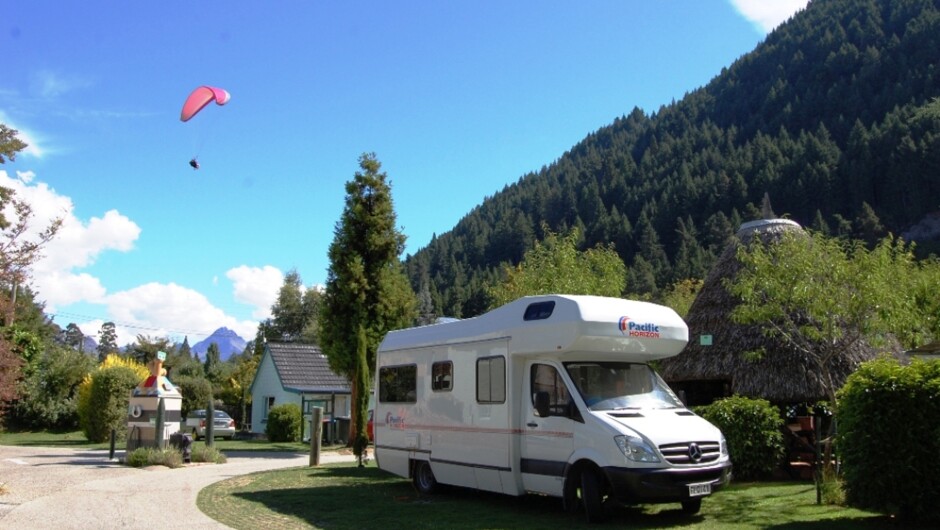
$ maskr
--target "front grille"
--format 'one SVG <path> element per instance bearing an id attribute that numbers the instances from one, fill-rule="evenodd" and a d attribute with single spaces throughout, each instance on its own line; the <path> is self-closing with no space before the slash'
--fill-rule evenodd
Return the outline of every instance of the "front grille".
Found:
<path id="1" fill-rule="evenodd" d="M 660 445 L 659 449 L 668 463 L 675 465 L 687 465 L 685 466 L 708 464 L 717 461 L 720 456 L 720 446 L 719 442 L 713 441 L 697 441 Z M 692 458 L 693 451 L 690 448 L 694 444 L 702 455 L 697 461 Z"/>

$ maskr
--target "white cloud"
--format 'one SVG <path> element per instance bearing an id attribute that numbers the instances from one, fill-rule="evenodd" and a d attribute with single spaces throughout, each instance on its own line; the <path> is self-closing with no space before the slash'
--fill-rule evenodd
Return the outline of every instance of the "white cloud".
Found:
<path id="1" fill-rule="evenodd" d="M 105 289 L 96 277 L 75 270 L 93 264 L 99 255 L 107 250 L 127 251 L 131 250 L 141 231 L 135 223 L 115 210 L 108 211 L 102 218 L 93 217 L 86 223 L 74 216 L 74 207 L 70 198 L 58 194 L 44 182 L 33 183 L 34 174 L 30 172 L 18 172 L 15 179 L 9 177 L 5 171 L 0 171 L 0 185 L 14 190 L 18 199 L 27 203 L 32 207 L 33 217 L 30 222 L 30 234 L 26 237 L 34 237 L 56 218 L 63 220 L 58 234 L 42 250 L 43 257 L 33 265 L 32 285 L 44 301 L 49 312 L 55 312 L 56 307 L 80 301 L 98 302 L 105 294 Z"/>
<path id="2" fill-rule="evenodd" d="M 271 316 L 270 308 L 275 303 L 285 275 L 274 266 L 254 267 L 243 265 L 227 271 L 226 276 L 233 282 L 234 290 L 233 296 L 238 301 L 255 307 L 252 316 L 259 319 L 265 319 Z"/>
<path id="3" fill-rule="evenodd" d="M 181 341 L 185 335 L 190 338 L 190 346 L 203 339 L 217 329 L 224 326 L 234 331 L 241 337 L 247 340 L 253 339 L 257 329 L 257 321 L 239 321 L 212 305 L 206 297 L 197 291 L 173 283 L 167 284 L 153 282 L 107 296 L 104 302 L 115 323 L 119 338 L 118 343 L 123 345 L 134 340 L 138 334 L 156 337 L 168 337 L 175 341 Z"/>
<path id="4" fill-rule="evenodd" d="M 91 302 L 100 302 L 106 294 L 106 290 L 99 279 L 87 273 L 74 273 L 66 271 L 41 271 L 35 270 L 32 285 L 39 294 L 39 299 L 45 301 L 45 311 L 52 313 L 56 312 L 57 308 L 84 301 Z"/>
<path id="5" fill-rule="evenodd" d="M 750 21 L 763 32 L 768 33 L 808 4 L 808 0 L 730 0 L 734 8 L 740 12 L 742 16 Z"/>
<path id="6" fill-rule="evenodd" d="M 116 210 L 109 210 L 103 216 L 84 221 L 75 216 L 71 198 L 59 194 L 45 183 L 36 181 L 32 171 L 17 172 L 15 179 L 0 169 L 0 185 L 14 190 L 17 198 L 29 204 L 33 211 L 28 237 L 33 237 L 55 218 L 62 219 L 62 225 L 55 238 L 43 248 L 43 257 L 33 265 L 31 284 L 50 315 L 56 313 L 58 308 L 81 302 L 104 306 L 108 319 L 96 318 L 84 320 L 80 325 L 84 334 L 97 339 L 102 323 L 107 320 L 115 323 L 119 344 L 124 345 L 135 340 L 138 334 L 180 341 L 187 335 L 192 345 L 221 327 L 227 327 L 246 340 L 254 339 L 258 321 L 236 319 L 215 306 L 201 293 L 174 283 L 164 284 L 152 282 L 110 295 L 98 277 L 80 270 L 93 264 L 102 253 L 109 251 L 131 252 L 142 230 L 137 224 Z M 227 275 L 235 283 L 235 296 L 239 301 L 256 306 L 255 313 L 266 319 L 283 279 L 282 273 L 274 267 L 253 268 L 242 266 L 229 271 Z M 8 209 L 5 213 L 11 220 L 14 214 Z"/>

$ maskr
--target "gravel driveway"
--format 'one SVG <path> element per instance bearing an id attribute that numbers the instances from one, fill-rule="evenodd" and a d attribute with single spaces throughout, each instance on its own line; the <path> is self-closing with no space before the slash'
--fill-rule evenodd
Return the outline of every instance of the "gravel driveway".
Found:
<path id="1" fill-rule="evenodd" d="M 123 458 L 123 451 L 117 452 L 115 460 L 109 460 L 108 450 L 98 450 L 0 446 L 0 529 L 178 528 L 194 529 L 229 528 L 202 514 L 196 506 L 196 497 L 203 487 L 226 478 L 266 470 L 309 465 L 309 456 L 289 453 L 261 453 L 253 452 L 227 453 L 227 464 L 194 464 L 175 469 L 158 466 L 142 469 L 125 466 L 116 459 Z M 321 464 L 354 460 L 354 456 L 323 452 L 320 459 Z"/>

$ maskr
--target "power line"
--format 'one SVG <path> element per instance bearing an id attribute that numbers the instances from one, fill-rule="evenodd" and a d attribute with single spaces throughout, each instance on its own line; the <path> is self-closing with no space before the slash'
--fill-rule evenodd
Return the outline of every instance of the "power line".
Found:
<path id="1" fill-rule="evenodd" d="M 52 318 L 60 317 L 64 320 L 68 320 L 73 322 L 77 320 L 76 324 L 89 322 L 99 320 L 103 322 L 111 322 L 118 326 L 125 328 L 157 332 L 165 332 L 170 334 L 186 336 L 190 335 L 199 336 L 211 336 L 214 331 L 207 332 L 194 330 L 179 330 L 146 326 L 138 324 L 133 324 L 122 322 L 117 322 L 113 320 L 100 317 L 96 317 L 66 312 L 61 312 L 57 313 L 49 313 L 46 315 Z"/>

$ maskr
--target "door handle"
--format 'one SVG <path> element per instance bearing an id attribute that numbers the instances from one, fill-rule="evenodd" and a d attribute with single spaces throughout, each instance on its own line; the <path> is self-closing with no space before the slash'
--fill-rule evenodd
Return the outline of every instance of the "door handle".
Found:
<path id="1" fill-rule="evenodd" d="M 538 424 L 534 422 L 531 422 L 527 423 L 527 426 L 531 428 L 535 428 L 538 427 Z"/>

